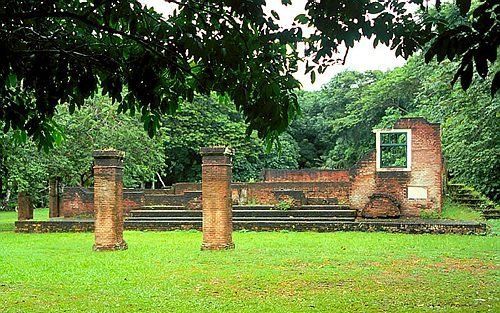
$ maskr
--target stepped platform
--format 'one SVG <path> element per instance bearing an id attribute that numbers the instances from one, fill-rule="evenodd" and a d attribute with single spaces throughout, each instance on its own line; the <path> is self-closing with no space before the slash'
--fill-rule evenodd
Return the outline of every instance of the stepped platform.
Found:
<path id="1" fill-rule="evenodd" d="M 275 219 L 271 220 L 256 219 L 252 220 L 235 220 L 233 224 L 234 230 L 267 231 L 307 231 L 324 232 L 347 231 L 403 233 L 410 234 L 450 234 L 473 235 L 485 235 L 488 231 L 486 224 L 476 222 L 441 220 L 402 219 L 388 220 L 367 220 L 369 219 L 350 221 L 336 220 L 336 221 L 292 219 L 282 220 Z M 54 219 L 47 221 L 16 221 L 16 232 L 25 233 L 70 232 L 89 232 L 94 230 L 94 220 L 84 220 Z M 196 230 L 201 230 L 202 224 L 201 220 L 141 220 L 133 220 L 127 219 L 124 226 L 126 230 L 151 231 Z"/>

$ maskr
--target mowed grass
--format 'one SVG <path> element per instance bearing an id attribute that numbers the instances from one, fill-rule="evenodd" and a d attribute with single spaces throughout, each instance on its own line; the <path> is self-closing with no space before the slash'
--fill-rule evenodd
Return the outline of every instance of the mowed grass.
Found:
<path id="1" fill-rule="evenodd" d="M 237 248 L 233 251 L 200 251 L 202 236 L 200 232 L 125 232 L 125 238 L 129 245 L 128 251 L 112 252 L 92 252 L 93 233 L 16 234 L 10 231 L 2 231 L 0 235 L 0 312 L 453 312 L 500 312 L 499 260 L 500 244 L 498 236 L 416 235 L 347 232 L 327 233 L 262 232 L 236 232 L 233 237 Z"/>
<path id="2" fill-rule="evenodd" d="M 15 228 L 14 222 L 17 220 L 17 216 L 18 216 L 16 211 L 10 211 L 4 212 L 0 211 L 0 231 L 13 231 Z M 35 209 L 34 212 L 33 216 L 34 220 L 48 220 L 49 216 L 49 212 L 48 208 L 38 208 L 40 209 Z"/>

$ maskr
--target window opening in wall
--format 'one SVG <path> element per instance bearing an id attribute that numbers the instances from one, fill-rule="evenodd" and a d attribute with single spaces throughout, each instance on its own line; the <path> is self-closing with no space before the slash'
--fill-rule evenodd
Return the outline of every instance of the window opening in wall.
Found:
<path id="1" fill-rule="evenodd" d="M 380 168 L 406 168 L 408 163 L 407 152 L 407 132 L 395 133 L 385 133 L 381 132 L 380 137 Z"/>
<path id="2" fill-rule="evenodd" d="M 389 130 L 375 130 L 376 135 L 377 153 L 377 171 L 410 171 L 411 165 L 411 129 L 391 129 Z"/>

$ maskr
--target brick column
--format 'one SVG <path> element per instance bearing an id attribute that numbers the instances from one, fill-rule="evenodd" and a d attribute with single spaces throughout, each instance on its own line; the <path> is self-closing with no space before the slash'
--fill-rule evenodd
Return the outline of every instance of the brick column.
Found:
<path id="1" fill-rule="evenodd" d="M 95 251 L 110 250 L 123 250 L 127 249 L 127 245 L 123 239 L 123 187 L 122 178 L 124 153 L 120 151 L 110 150 L 98 150 L 93 152 L 94 160 L 94 200 L 95 222 L 95 243 L 93 247 Z"/>
<path id="2" fill-rule="evenodd" d="M 233 249 L 234 245 L 232 238 L 232 214 L 231 191 L 232 167 L 232 157 L 235 153 L 232 149 L 225 147 L 205 147 L 201 148 L 202 162 L 202 198 L 203 220 L 203 237 L 202 250 L 212 250 Z"/>
<path id="3" fill-rule="evenodd" d="M 59 217 L 59 201 L 59 178 L 57 177 L 53 177 L 49 179 L 49 217 L 51 218 L 55 217 Z"/>
<path id="4" fill-rule="evenodd" d="M 18 219 L 19 221 L 28 220 L 32 220 L 33 218 L 33 206 L 31 202 L 31 200 L 29 196 L 26 192 L 19 192 L 18 195 Z"/>

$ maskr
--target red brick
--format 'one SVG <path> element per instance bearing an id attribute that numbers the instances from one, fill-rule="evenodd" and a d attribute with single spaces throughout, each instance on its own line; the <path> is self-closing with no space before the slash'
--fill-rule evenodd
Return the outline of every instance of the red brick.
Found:
<path id="1" fill-rule="evenodd" d="M 19 192 L 18 195 L 18 220 L 21 221 L 28 220 L 32 220 L 33 218 L 33 212 L 34 208 L 30 198 L 28 194 L 25 192 Z"/>
<path id="2" fill-rule="evenodd" d="M 203 237 L 202 250 L 215 250 L 230 249 L 234 248 L 234 244 L 232 240 L 232 229 L 233 231 L 232 218 L 231 189 L 232 171 L 232 157 L 234 153 L 231 149 L 224 147 L 207 147 L 201 149 L 202 159 L 202 198 L 203 220 Z"/>
<path id="3" fill-rule="evenodd" d="M 94 152 L 94 195 L 95 217 L 95 239 L 94 250 L 98 251 L 111 250 L 122 250 L 127 249 L 127 245 L 123 239 L 123 185 L 122 181 L 123 171 L 123 153 L 115 150 L 99 150 Z"/>

